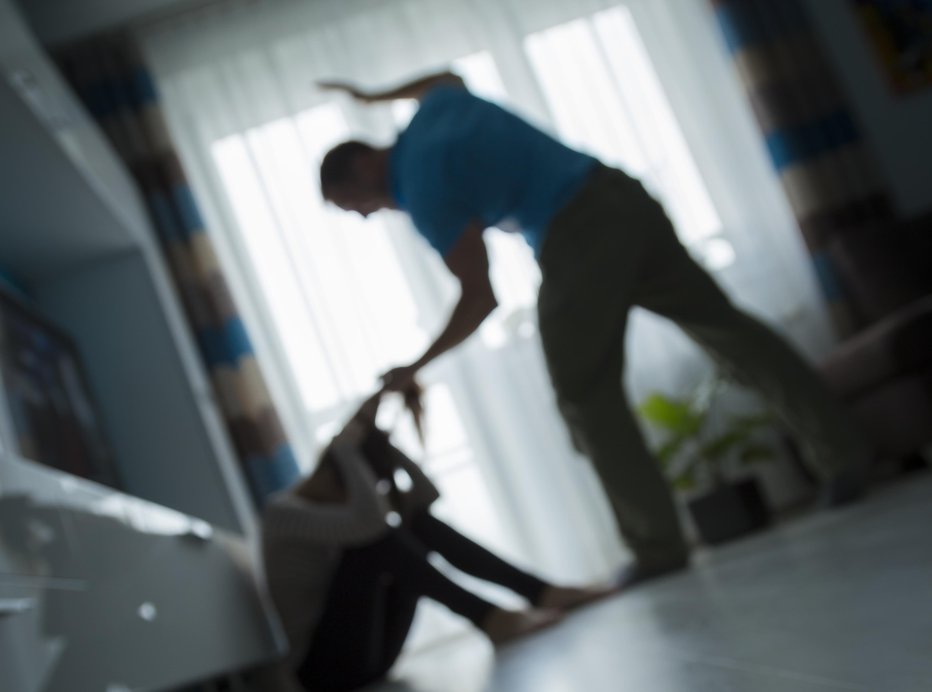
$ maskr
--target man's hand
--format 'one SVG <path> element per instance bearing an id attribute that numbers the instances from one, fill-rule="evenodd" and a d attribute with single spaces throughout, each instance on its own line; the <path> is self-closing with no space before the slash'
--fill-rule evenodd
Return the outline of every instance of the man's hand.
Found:
<path id="1" fill-rule="evenodd" d="M 346 93 L 355 99 L 364 103 L 369 103 L 373 100 L 371 96 L 354 85 L 347 82 L 325 80 L 316 82 L 316 86 L 321 89 L 327 91 L 336 91 Z"/>
<path id="2" fill-rule="evenodd" d="M 441 72 L 423 77 L 392 88 L 376 91 L 364 91 L 353 85 L 346 82 L 335 80 L 318 81 L 317 85 L 320 89 L 343 92 L 364 103 L 369 103 L 402 99 L 412 99 L 421 100 L 427 92 L 436 86 L 442 85 L 454 85 L 465 89 L 463 79 L 452 72 Z"/>
<path id="3" fill-rule="evenodd" d="M 383 384 L 382 391 L 407 392 L 416 386 L 415 377 L 419 369 L 414 365 L 396 367 L 382 375 L 381 379 Z"/>

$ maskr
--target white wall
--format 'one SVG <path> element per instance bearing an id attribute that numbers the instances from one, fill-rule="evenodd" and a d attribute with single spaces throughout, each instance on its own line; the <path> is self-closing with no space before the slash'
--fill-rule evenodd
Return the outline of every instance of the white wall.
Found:
<path id="1" fill-rule="evenodd" d="M 892 190 L 895 203 L 899 211 L 908 216 L 932 212 L 932 87 L 899 96 L 893 91 L 848 0 L 803 0 L 815 24 L 829 58 L 834 65 L 857 115 L 870 140 L 882 171 Z"/>
<path id="2" fill-rule="evenodd" d="M 40 42 L 47 45 L 66 43 L 97 32 L 109 29 L 135 19 L 164 11 L 168 8 L 203 4 L 203 0 L 17 0 Z"/>
<path id="3" fill-rule="evenodd" d="M 893 192 L 894 201 L 899 211 L 908 216 L 932 211 L 932 111 L 932 88 L 899 97 L 892 91 L 850 6 L 849 0 L 801 0 L 808 9 L 831 60 L 836 67 L 859 119 L 873 144 L 879 165 Z M 146 16 L 197 5 L 208 0 L 18 0 L 41 43 L 48 45 L 66 42 Z"/>
<path id="4" fill-rule="evenodd" d="M 127 491 L 233 530 L 249 528 L 252 512 L 244 485 L 212 401 L 209 386 L 171 288 L 143 206 L 127 171 L 58 74 L 9 0 L 0 0 L 0 73 L 8 79 L 0 79 L 0 149 L 3 153 L 2 186 L 6 194 L 0 197 L 0 263 L 30 288 L 39 309 L 74 336 L 88 368 L 92 387 L 99 400 Z M 28 75 L 26 88 L 14 75 Z"/>

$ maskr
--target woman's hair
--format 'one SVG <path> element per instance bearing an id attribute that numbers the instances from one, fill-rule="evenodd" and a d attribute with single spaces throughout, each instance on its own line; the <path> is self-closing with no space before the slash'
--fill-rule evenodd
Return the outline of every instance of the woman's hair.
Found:
<path id="1" fill-rule="evenodd" d="M 411 387 L 402 392 L 404 405 L 411 413 L 416 432 L 422 445 L 425 443 L 425 438 L 423 424 L 423 405 L 422 400 L 423 390 L 419 383 L 413 380 Z M 372 429 L 363 441 L 362 446 L 364 455 L 376 454 L 380 448 L 388 443 L 388 435 L 375 426 L 374 420 L 371 422 Z M 329 444 L 323 451 L 318 461 L 318 465 L 331 464 L 335 461 L 332 448 Z"/>
<path id="2" fill-rule="evenodd" d="M 409 410 L 412 415 L 413 420 L 418 437 L 423 446 L 425 439 L 423 425 L 423 405 L 422 401 L 423 389 L 416 380 L 412 380 L 412 386 L 403 392 L 404 402 L 405 407 Z"/>
<path id="3" fill-rule="evenodd" d="M 324 157 L 320 166 L 320 184 L 323 195 L 327 197 L 329 191 L 335 187 L 348 184 L 353 182 L 353 165 L 356 158 L 362 154 L 374 152 L 375 148 L 369 144 L 356 140 L 350 140 L 333 147 Z"/>

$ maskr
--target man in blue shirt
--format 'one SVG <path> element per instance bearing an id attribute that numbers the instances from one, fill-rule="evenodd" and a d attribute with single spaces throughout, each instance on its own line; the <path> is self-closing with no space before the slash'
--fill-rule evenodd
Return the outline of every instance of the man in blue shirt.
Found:
<path id="1" fill-rule="evenodd" d="M 321 162 L 321 190 L 325 198 L 343 209 L 366 215 L 385 208 L 408 212 L 418 232 L 435 248 L 460 284 L 461 295 L 444 330 L 419 359 L 384 375 L 385 388 L 404 392 L 419 369 L 470 336 L 496 307 L 483 233 L 489 226 L 522 233 L 534 251 L 543 273 L 537 308 L 543 347 L 560 410 L 578 448 L 592 460 L 611 502 L 620 531 L 637 558 L 620 579 L 627 585 L 679 569 L 688 564 L 688 553 L 669 488 L 641 436 L 622 389 L 624 331 L 629 307 L 637 305 L 673 320 L 737 376 L 760 390 L 809 446 L 808 460 L 826 484 L 826 503 L 841 505 L 861 492 L 854 469 L 862 467 L 867 452 L 852 433 L 843 412 L 809 366 L 781 338 L 752 317 L 734 307 L 712 278 L 689 257 L 660 205 L 634 179 L 560 143 L 509 112 L 469 93 L 458 76 L 443 72 L 382 92 L 364 92 L 349 84 L 327 83 L 320 86 L 341 90 L 366 103 L 411 97 L 420 101 L 419 110 L 391 148 L 376 148 L 356 140 L 336 146 Z"/>

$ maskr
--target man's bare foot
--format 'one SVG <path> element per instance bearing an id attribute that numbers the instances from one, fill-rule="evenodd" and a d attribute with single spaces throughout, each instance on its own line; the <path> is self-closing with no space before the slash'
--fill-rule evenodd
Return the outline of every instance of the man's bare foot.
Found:
<path id="1" fill-rule="evenodd" d="M 562 613 L 556 610 L 534 608 L 518 611 L 496 608 L 489 613 L 483 624 L 482 629 L 495 646 L 536 632 L 555 624 L 563 618 Z"/>
<path id="2" fill-rule="evenodd" d="M 621 590 L 614 584 L 584 587 L 565 587 L 552 585 L 545 588 L 536 605 L 541 608 L 568 611 L 617 594 Z"/>

